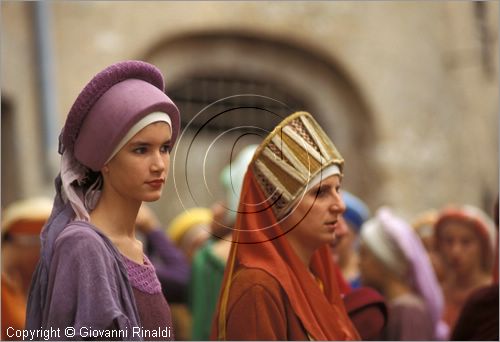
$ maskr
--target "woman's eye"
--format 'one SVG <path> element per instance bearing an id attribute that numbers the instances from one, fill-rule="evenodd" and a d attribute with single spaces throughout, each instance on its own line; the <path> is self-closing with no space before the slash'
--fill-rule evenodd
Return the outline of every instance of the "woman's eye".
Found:
<path id="1" fill-rule="evenodd" d="M 471 245 L 473 241 L 470 239 L 463 239 L 461 242 L 463 246 L 469 246 Z"/>
<path id="2" fill-rule="evenodd" d="M 170 151 L 170 146 L 166 144 L 167 145 L 162 145 L 161 149 L 160 147 L 160 152 L 163 153 L 169 153 Z"/>
<path id="3" fill-rule="evenodd" d="M 132 151 L 137 154 L 142 154 L 146 153 L 147 149 L 144 147 L 139 147 L 137 148 L 136 148 Z"/>
<path id="4" fill-rule="evenodd" d="M 328 192 L 329 191 L 325 188 L 322 187 L 318 189 L 317 194 L 318 197 L 325 196 Z"/>

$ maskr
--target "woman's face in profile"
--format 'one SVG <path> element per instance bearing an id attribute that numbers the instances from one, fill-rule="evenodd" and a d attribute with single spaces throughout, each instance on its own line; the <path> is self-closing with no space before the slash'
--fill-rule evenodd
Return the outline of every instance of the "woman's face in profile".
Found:
<path id="1" fill-rule="evenodd" d="M 168 174 L 170 161 L 170 150 L 171 128 L 167 123 L 161 122 L 157 122 L 149 125 L 144 128 L 131 138 L 103 169 L 102 173 L 108 186 L 114 193 L 123 198 L 149 202 L 159 200 Z"/>
<path id="2" fill-rule="evenodd" d="M 327 178 L 305 193 L 303 197 L 298 204 L 284 221 L 284 225 L 288 231 L 287 237 L 307 246 L 308 248 L 315 249 L 325 244 L 334 242 L 335 236 L 335 232 L 339 227 L 339 219 L 341 215 L 345 210 L 345 205 L 339 192 L 341 181 L 339 175 L 334 175 Z"/>

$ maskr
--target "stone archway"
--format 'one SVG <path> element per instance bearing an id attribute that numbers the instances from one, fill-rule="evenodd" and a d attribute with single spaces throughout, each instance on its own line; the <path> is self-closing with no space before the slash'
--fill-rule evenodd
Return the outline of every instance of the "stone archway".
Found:
<path id="1" fill-rule="evenodd" d="M 189 34 L 156 44 L 142 58 L 160 67 L 165 75 L 167 93 L 173 97 L 174 101 L 179 102 L 182 115 L 190 119 L 211 100 L 203 89 L 213 89 L 218 84 L 222 84 L 223 91 L 218 96 L 228 96 L 247 91 L 248 86 L 256 93 L 272 97 L 291 104 L 294 109 L 307 110 L 313 114 L 333 140 L 346 160 L 346 173 L 344 188 L 360 196 L 370 205 L 376 200 L 376 192 L 382 184 L 381 173 L 375 162 L 374 151 L 376 136 L 374 121 L 359 88 L 343 71 L 339 65 L 316 53 L 279 39 L 262 37 L 246 33 L 220 32 L 205 32 Z M 205 165 L 207 178 L 217 183 L 219 171 L 229 159 L 222 157 L 209 165 Z M 180 211 L 182 207 L 169 201 L 168 218 L 172 213 Z M 211 199 L 207 197 L 196 202 L 188 203 L 187 206 L 200 205 L 209 205 Z M 223 194 L 217 190 L 211 193 L 214 198 Z M 201 82 L 208 82 L 209 86 L 200 86 Z M 177 191 L 187 191 L 181 187 Z M 173 186 L 166 189 L 174 191 Z M 185 94 L 189 94 L 190 98 L 186 99 Z M 183 101 L 190 104 L 184 106 Z M 186 172 L 178 168 L 178 172 Z M 165 206 L 161 203 L 163 212 Z"/>

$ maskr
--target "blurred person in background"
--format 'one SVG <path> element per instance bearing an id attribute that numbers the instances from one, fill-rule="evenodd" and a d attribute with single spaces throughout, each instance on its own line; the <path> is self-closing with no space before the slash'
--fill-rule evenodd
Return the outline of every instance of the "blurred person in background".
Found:
<path id="1" fill-rule="evenodd" d="M 2 243 L 1 260 L 2 264 L 1 285 L 1 316 L 2 327 L 1 340 L 10 340 L 6 331 L 9 326 L 15 329 L 24 329 L 27 298 L 32 276 L 38 262 L 40 254 L 40 233 L 52 210 L 52 200 L 44 197 L 34 197 L 12 203 L 2 212 Z"/>
<path id="2" fill-rule="evenodd" d="M 446 276 L 442 284 L 445 301 L 444 319 L 452 329 L 467 298 L 474 290 L 492 283 L 492 272 L 494 248 L 496 239 L 494 224 L 486 214 L 476 207 L 467 205 L 458 207 L 449 207 L 442 210 L 435 225 L 435 232 L 437 248 L 441 254 L 446 270 Z"/>
<path id="3" fill-rule="evenodd" d="M 370 216 L 370 212 L 365 203 L 357 197 L 345 190 L 341 190 L 341 195 L 346 207 L 346 209 L 342 216 L 338 221 L 338 226 L 335 232 L 335 239 L 332 243 L 331 246 L 335 262 L 335 268 L 339 270 L 337 275 L 340 291 L 349 316 L 359 333 L 362 340 L 379 340 L 383 338 L 383 334 L 387 321 L 387 308 L 384 297 L 376 290 L 367 286 L 362 286 L 359 268 L 359 233 L 362 225 Z"/>
<path id="4" fill-rule="evenodd" d="M 340 216 L 337 223 L 337 227 L 335 231 L 335 239 L 330 245 L 334 262 L 333 269 L 338 285 L 339 291 L 347 312 L 362 340 L 380 340 L 387 321 L 387 309 L 385 299 L 373 288 L 366 286 L 359 286 L 352 288 L 345 278 L 338 263 L 338 259 L 335 250 L 338 240 L 341 245 L 344 237 L 348 235 L 348 240 L 352 232 L 342 215 Z"/>
<path id="5" fill-rule="evenodd" d="M 438 213 L 437 210 L 429 210 L 421 213 L 412 221 L 412 226 L 417 234 L 420 238 L 430 258 L 434 271 L 439 282 L 442 283 L 445 277 L 445 273 L 446 269 L 443 265 L 442 257 L 437 249 L 436 244 L 434 231 L 434 227 L 438 217 Z"/>
<path id="6" fill-rule="evenodd" d="M 34 275 L 27 306 L 26 328 L 33 330 L 46 329 L 63 331 L 70 326 L 75 329 L 74 339 L 83 339 L 81 327 L 91 327 L 106 333 L 102 338 L 134 339 L 134 329 L 159 332 L 145 337 L 149 339 L 169 340 L 174 338 L 170 310 L 154 268 L 136 236 L 136 218 L 142 203 L 156 201 L 161 197 L 169 169 L 171 150 L 179 133 L 180 114 L 176 106 L 164 92 L 164 79 L 159 69 L 148 63 L 140 61 L 123 61 L 112 65 L 99 72 L 82 90 L 71 107 L 60 136 L 61 170 L 55 180 L 56 194 L 51 215 L 41 234 L 42 243 L 41 258 Z M 61 335 L 51 337 L 57 339 L 70 337 Z"/>
<path id="7" fill-rule="evenodd" d="M 338 219 L 345 209 L 340 193 L 340 186 L 342 178 L 343 160 L 331 141 L 311 115 L 305 112 L 297 112 L 284 119 L 260 144 L 245 175 L 230 251 L 212 329 L 211 338 L 225 340 L 356 340 L 360 337 L 348 316 L 340 295 L 329 245 L 335 237 Z"/>
<path id="8" fill-rule="evenodd" d="M 171 305 L 173 319 L 175 328 L 179 330 L 179 336 L 176 331 L 176 338 L 183 340 L 188 340 L 192 339 L 192 316 L 190 308 L 191 297 L 190 290 L 192 266 L 193 257 L 196 253 L 206 242 L 209 238 L 212 223 L 214 219 L 214 211 L 208 208 L 200 207 L 196 207 L 185 210 L 173 218 L 165 232 L 170 239 L 181 252 L 189 265 L 189 274 L 186 286 L 183 290 L 183 297 L 185 297 L 185 302 Z"/>
<path id="9" fill-rule="evenodd" d="M 497 197 L 493 212 L 497 234 L 495 239 L 496 243 L 496 247 L 494 265 L 492 274 L 493 284 L 481 287 L 476 290 L 468 297 L 458 318 L 450 340 L 467 340 L 478 341 L 480 340 L 499 341 L 499 242 L 498 238 L 499 216 L 499 198 Z"/>
<path id="10" fill-rule="evenodd" d="M 411 227 L 405 221 L 394 215 L 390 209 L 384 207 L 377 211 L 375 217 L 369 220 L 363 224 L 360 235 L 361 242 L 360 249 L 360 269 L 363 283 L 376 288 L 383 294 L 387 301 L 388 307 L 388 320 L 383 339 L 388 340 L 427 340 L 444 339 L 448 332 L 446 327 L 441 321 L 444 303 L 441 291 L 425 249 L 420 240 Z"/>
<path id="11" fill-rule="evenodd" d="M 258 145 L 249 145 L 242 149 L 235 159 L 222 170 L 220 179 L 226 194 L 226 203 L 216 203 L 213 207 L 214 213 L 212 227 L 212 234 L 213 238 L 208 240 L 206 244 L 198 250 L 193 259 L 190 289 L 190 307 L 192 315 L 192 332 L 191 339 L 196 340 L 208 340 L 210 336 L 212 320 L 215 310 L 227 260 L 231 245 L 231 236 L 237 213 L 244 175 Z"/>
<path id="12" fill-rule="evenodd" d="M 333 266 L 336 278 L 337 278 L 339 290 L 342 298 L 346 295 L 352 291 L 351 286 L 344 276 L 340 267 L 338 263 L 338 258 L 335 252 L 335 248 L 337 244 L 337 241 L 341 241 L 345 236 L 350 234 L 350 229 L 342 216 L 339 216 L 337 222 L 337 226 L 335 232 L 335 239 L 329 244 L 333 261 Z"/>
<path id="13" fill-rule="evenodd" d="M 379 292 L 372 288 L 367 286 L 362 286 L 354 289 L 344 296 L 343 300 L 347 311 L 350 318 L 359 333 L 361 340 L 367 341 L 376 340 L 382 340 L 384 337 L 384 333 L 388 318 L 388 313 L 385 299 Z"/>
<path id="14" fill-rule="evenodd" d="M 196 252 L 210 237 L 211 226 L 214 218 L 214 214 L 212 210 L 208 208 L 199 207 L 195 207 L 186 210 L 177 215 L 170 223 L 166 231 L 171 240 L 185 255 L 189 263 L 191 263 L 193 257 Z"/>
<path id="15" fill-rule="evenodd" d="M 337 263 L 340 267 L 343 275 L 352 289 L 361 287 L 361 282 L 359 270 L 358 237 L 361 226 L 370 217 L 370 213 L 365 203 L 358 198 L 345 190 L 341 191 L 342 197 L 346 206 L 346 210 L 343 215 L 346 226 L 345 234 L 337 234 L 337 238 L 332 245 L 332 249 Z"/>

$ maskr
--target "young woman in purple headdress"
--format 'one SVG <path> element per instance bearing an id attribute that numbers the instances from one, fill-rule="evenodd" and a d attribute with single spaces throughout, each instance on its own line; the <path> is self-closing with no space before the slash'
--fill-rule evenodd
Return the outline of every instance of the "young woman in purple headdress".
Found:
<path id="1" fill-rule="evenodd" d="M 136 216 L 143 201 L 150 202 L 160 198 L 169 170 L 170 152 L 179 132 L 179 110 L 164 92 L 164 84 L 161 72 L 155 66 L 139 61 L 125 61 L 111 66 L 97 74 L 81 92 L 70 110 L 60 137 L 61 171 L 55 180 L 56 192 L 52 214 L 41 235 L 42 243 L 41 259 L 33 279 L 27 310 L 27 328 L 36 331 L 48 329 L 52 339 L 79 339 L 168 340 L 173 338 L 170 310 L 164 297 L 154 268 L 143 251 L 141 242 L 135 237 Z"/>

